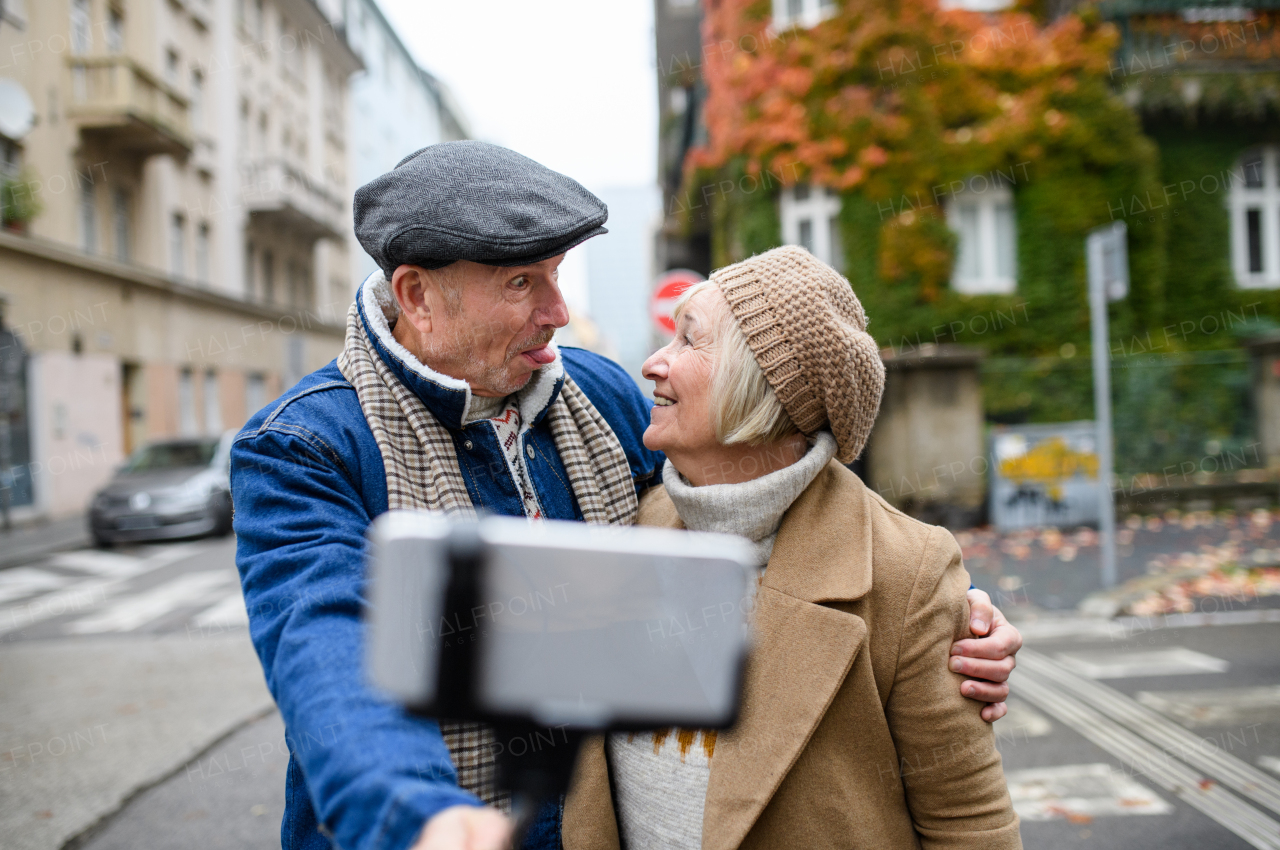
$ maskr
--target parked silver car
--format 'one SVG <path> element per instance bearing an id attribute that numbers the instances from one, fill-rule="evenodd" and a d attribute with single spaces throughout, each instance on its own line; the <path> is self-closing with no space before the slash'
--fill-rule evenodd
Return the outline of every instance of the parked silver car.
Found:
<path id="1" fill-rule="evenodd" d="M 96 545 L 228 534 L 231 530 L 232 510 L 229 479 L 229 455 L 234 432 L 228 432 L 220 438 L 201 438 L 166 440 L 149 444 L 133 454 L 92 501 L 89 513 L 90 531 Z"/>

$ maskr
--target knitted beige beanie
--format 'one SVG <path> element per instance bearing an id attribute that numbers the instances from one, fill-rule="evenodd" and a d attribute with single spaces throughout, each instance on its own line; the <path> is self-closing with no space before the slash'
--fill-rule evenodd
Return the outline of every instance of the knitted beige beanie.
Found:
<path id="1" fill-rule="evenodd" d="M 799 246 L 783 246 L 714 272 L 711 277 L 723 292 L 766 378 L 793 423 L 808 436 L 828 426 L 838 442 L 837 458 L 845 464 L 854 460 L 865 446 L 880 405 L 885 373 L 876 343 L 866 332 L 867 318 L 847 279 Z"/>

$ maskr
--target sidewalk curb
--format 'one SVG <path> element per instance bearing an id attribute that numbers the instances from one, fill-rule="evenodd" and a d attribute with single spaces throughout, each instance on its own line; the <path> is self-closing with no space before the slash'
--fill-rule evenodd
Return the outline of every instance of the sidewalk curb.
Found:
<path id="1" fill-rule="evenodd" d="M 87 518 L 81 516 L 14 530 L 7 533 L 0 533 L 0 545 L 4 548 L 0 557 L 0 570 L 22 565 L 50 554 L 92 546 L 92 540 L 87 527 Z M 27 536 L 33 540 L 25 545 L 17 540 Z M 40 531 L 49 534 L 46 539 L 39 541 Z"/>
<path id="2" fill-rule="evenodd" d="M 110 825 L 113 820 L 127 809 L 141 795 L 178 775 L 193 762 L 197 762 L 209 752 L 248 726 L 266 718 L 279 710 L 273 700 L 268 706 L 245 718 L 211 741 L 203 748 L 167 771 L 146 782 L 139 785 L 123 797 L 116 808 L 104 813 L 96 820 L 61 844 L 59 850 L 78 850 L 85 846 Z"/>
<path id="3" fill-rule="evenodd" d="M 1154 592 L 1160 593 L 1166 588 L 1187 580 L 1198 578 L 1206 574 L 1203 570 L 1186 569 L 1175 572 L 1141 576 L 1130 580 L 1114 588 L 1095 592 L 1085 597 L 1076 608 L 1080 615 L 1110 619 L 1120 615 L 1128 606 Z"/>

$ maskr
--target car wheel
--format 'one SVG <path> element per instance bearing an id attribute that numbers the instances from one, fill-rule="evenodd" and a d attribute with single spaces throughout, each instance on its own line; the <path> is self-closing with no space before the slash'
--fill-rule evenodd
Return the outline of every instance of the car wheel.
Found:
<path id="1" fill-rule="evenodd" d="M 93 546 L 99 549 L 112 549 L 113 543 L 96 532 L 92 532 L 91 534 Z"/>

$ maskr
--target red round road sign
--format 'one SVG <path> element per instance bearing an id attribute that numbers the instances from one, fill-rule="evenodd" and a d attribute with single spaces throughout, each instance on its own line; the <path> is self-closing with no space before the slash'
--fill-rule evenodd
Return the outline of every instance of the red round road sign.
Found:
<path id="1" fill-rule="evenodd" d="M 700 274 L 689 269 L 676 269 L 665 272 L 657 279 L 650 303 L 651 316 L 657 328 L 668 336 L 675 335 L 675 326 L 672 313 L 676 302 L 681 294 L 691 286 L 706 279 Z"/>

